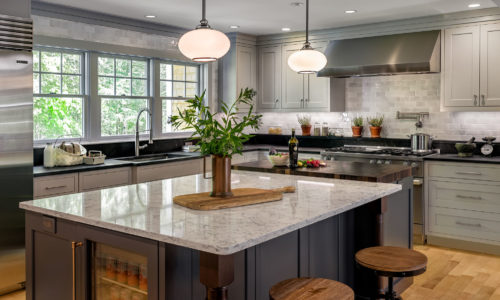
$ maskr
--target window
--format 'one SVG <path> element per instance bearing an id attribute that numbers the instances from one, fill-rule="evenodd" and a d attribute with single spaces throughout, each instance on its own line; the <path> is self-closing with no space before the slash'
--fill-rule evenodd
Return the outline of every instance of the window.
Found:
<path id="1" fill-rule="evenodd" d="M 34 140 L 44 140 L 55 139 L 62 136 L 67 137 L 80 137 L 84 136 L 83 127 L 84 79 L 83 65 L 84 57 L 82 52 L 76 52 L 40 49 L 33 51 L 33 88 L 34 100 L 33 102 Z"/>
<path id="2" fill-rule="evenodd" d="M 193 98 L 199 91 L 199 66 L 184 65 L 168 63 L 160 63 L 160 96 L 162 100 L 162 132 L 164 133 L 176 131 L 169 123 L 170 116 L 174 115 L 178 115 L 178 110 L 182 110 L 186 108 L 187 104 L 185 100 Z M 181 127 L 178 131 L 184 131 Z"/>
<path id="3" fill-rule="evenodd" d="M 136 118 L 139 111 L 143 108 L 148 107 L 149 97 L 149 67 L 148 60 L 144 59 L 134 59 L 123 57 L 99 56 L 97 65 L 98 67 L 98 94 L 101 99 L 101 136 L 111 136 L 130 135 L 135 133 Z M 147 125 L 147 118 L 143 117 L 140 121 L 140 130 L 145 130 Z"/>

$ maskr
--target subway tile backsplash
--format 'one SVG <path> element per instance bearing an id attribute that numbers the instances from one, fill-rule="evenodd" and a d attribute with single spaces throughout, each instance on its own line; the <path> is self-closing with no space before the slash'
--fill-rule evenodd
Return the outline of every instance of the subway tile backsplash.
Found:
<path id="1" fill-rule="evenodd" d="M 352 136 L 350 118 L 360 115 L 365 117 L 365 125 L 363 136 L 369 136 L 369 129 L 366 123 L 366 117 L 379 114 L 384 114 L 385 118 L 383 127 L 382 136 L 392 138 L 405 138 L 410 134 L 416 132 L 414 120 L 396 120 L 396 112 L 430 112 L 429 117 L 424 119 L 424 125 L 420 132 L 429 133 L 436 139 L 445 140 L 466 140 L 473 136 L 479 139 L 485 136 L 500 136 L 500 112 L 440 112 L 440 74 L 417 74 L 413 75 L 403 75 L 350 78 L 346 80 L 346 113 L 310 113 L 312 117 L 312 122 L 328 122 L 330 127 L 343 129 L 345 136 Z M 297 122 L 296 113 L 263 113 L 263 125 L 258 133 L 266 133 L 269 126 L 278 125 L 282 127 L 285 134 L 289 134 L 292 128 L 297 128 L 300 134 L 300 127 Z"/>

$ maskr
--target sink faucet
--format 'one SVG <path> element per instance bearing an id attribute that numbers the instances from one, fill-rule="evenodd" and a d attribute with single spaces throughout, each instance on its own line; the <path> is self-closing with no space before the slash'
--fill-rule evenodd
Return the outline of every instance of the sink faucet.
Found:
<path id="1" fill-rule="evenodd" d="M 140 154 L 140 150 L 146 148 L 149 144 L 153 144 L 153 140 L 152 121 L 152 115 L 151 111 L 147 108 L 144 108 L 138 113 L 136 122 L 135 143 L 135 155 L 137 158 Z M 140 145 L 139 134 L 139 123 L 140 117 L 143 112 L 147 112 L 149 116 L 149 119 L 150 129 L 144 131 L 149 131 L 149 139 L 148 144 Z"/>

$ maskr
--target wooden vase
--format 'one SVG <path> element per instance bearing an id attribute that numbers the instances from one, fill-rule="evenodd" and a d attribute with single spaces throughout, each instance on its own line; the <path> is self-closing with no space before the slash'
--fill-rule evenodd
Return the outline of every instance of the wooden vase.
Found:
<path id="1" fill-rule="evenodd" d="M 231 189 L 231 158 L 222 156 L 212 155 L 212 192 L 209 196 L 216 197 L 229 197 L 233 195 Z"/>
<path id="2" fill-rule="evenodd" d="M 370 126 L 370 131 L 372 139 L 373 138 L 378 138 L 382 137 L 380 135 L 382 128 L 383 127 L 378 127 Z"/>
<path id="3" fill-rule="evenodd" d="M 352 126 L 352 134 L 353 132 L 352 136 L 355 137 L 361 137 L 362 135 L 363 126 Z"/>
<path id="4" fill-rule="evenodd" d="M 305 136 L 309 136 L 311 135 L 311 131 L 312 125 L 301 125 L 302 135 Z"/>

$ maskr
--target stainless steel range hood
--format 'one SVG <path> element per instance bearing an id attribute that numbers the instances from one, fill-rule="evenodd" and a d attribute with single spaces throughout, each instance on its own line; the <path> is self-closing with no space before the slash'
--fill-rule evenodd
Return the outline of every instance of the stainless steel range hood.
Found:
<path id="1" fill-rule="evenodd" d="M 325 54 L 328 60 L 327 66 L 322 70 L 318 72 L 318 76 L 325 77 L 340 77 L 367 76 L 388 75 L 410 73 L 436 73 L 440 72 L 440 30 L 431 31 L 371 37 L 331 41 L 326 50 Z"/>

